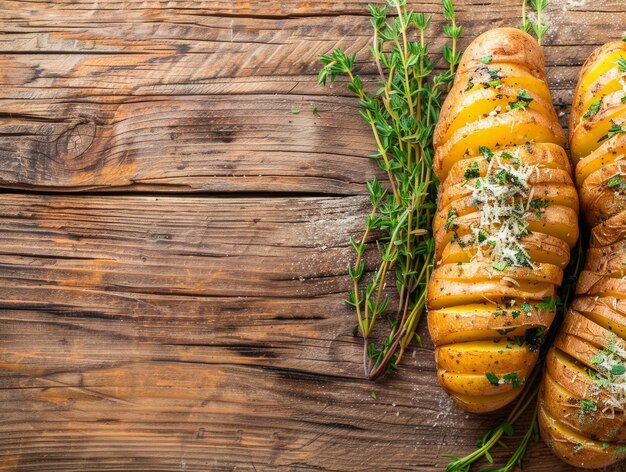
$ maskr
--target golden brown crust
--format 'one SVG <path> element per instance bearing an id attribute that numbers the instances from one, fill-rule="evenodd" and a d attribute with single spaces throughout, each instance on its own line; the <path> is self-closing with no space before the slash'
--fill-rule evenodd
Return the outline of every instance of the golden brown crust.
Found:
<path id="1" fill-rule="evenodd" d="M 582 186 L 585 179 L 594 172 L 604 166 L 617 162 L 623 162 L 626 166 L 626 134 L 619 134 L 607 140 L 591 154 L 580 159 L 576 166 L 576 183 L 578 187 Z"/>
<path id="2" fill-rule="evenodd" d="M 596 225 L 591 232 L 590 246 L 597 247 L 607 246 L 623 240 L 626 236 L 626 212 L 621 212 L 616 215 L 609 218 Z"/>
<path id="3" fill-rule="evenodd" d="M 555 315 L 546 299 L 556 297 L 556 287 L 562 283 L 563 269 L 569 259 L 569 249 L 578 237 L 578 196 L 571 177 L 571 166 L 564 149 L 565 137 L 555 112 L 545 80 L 543 52 L 534 39 L 518 29 L 498 28 L 479 36 L 467 48 L 457 72 L 454 84 L 443 105 L 434 135 L 433 169 L 441 181 L 438 208 L 432 225 L 436 245 L 436 264 L 427 292 L 429 330 L 436 347 L 439 380 L 458 405 L 470 412 L 486 412 L 501 408 L 515 399 L 522 390 L 521 386 L 535 365 L 538 353 L 528 342 L 509 350 L 507 336 L 531 340 L 535 329 L 548 329 Z M 477 253 L 477 242 L 471 242 L 475 228 L 481 222 L 481 212 L 513 211 L 527 223 L 528 234 L 515 234 L 516 257 L 527 256 L 518 247 L 524 248 L 533 263 L 498 263 Z M 473 200 L 484 184 L 491 188 L 510 185 L 506 179 L 522 179 L 514 201 L 485 203 Z M 511 239 L 511 230 L 504 236 Z"/>
<path id="4" fill-rule="evenodd" d="M 546 358 L 546 368 L 539 397 L 539 421 L 542 437 L 558 456 L 568 463 L 578 467 L 595 468 L 610 465 L 622 459 L 626 437 L 624 406 L 619 403 L 605 384 L 597 384 L 597 376 L 603 372 L 602 359 L 614 352 L 626 352 L 626 227 L 626 145 L 626 135 L 608 137 L 609 129 L 626 118 L 626 110 L 616 65 L 618 56 L 626 57 L 626 46 L 622 43 L 609 43 L 595 51 L 583 66 L 574 98 L 570 123 L 571 134 L 570 145 L 576 168 L 576 181 L 580 189 L 580 204 L 592 231 L 584 269 L 579 276 L 575 299 Z"/>
<path id="5" fill-rule="evenodd" d="M 501 163 L 507 163 L 507 160 L 500 157 L 503 152 L 510 154 L 514 152 L 522 164 L 527 165 L 536 165 L 542 172 L 549 169 L 554 171 L 561 170 L 569 177 L 571 176 L 571 165 L 568 157 L 565 151 L 562 147 L 552 143 L 533 143 L 526 146 L 515 146 L 501 149 L 495 153 L 497 159 L 493 166 L 497 166 L 498 157 Z M 487 168 L 489 164 L 482 155 L 461 160 L 453 165 L 446 179 L 440 186 L 440 194 L 446 191 L 446 189 L 454 185 L 465 181 L 465 173 L 468 167 L 478 166 L 481 177 L 485 177 Z M 531 176 L 531 182 L 548 182 L 548 179 L 538 179 L 536 175 Z M 566 182 L 571 184 L 571 178 Z"/>
<path id="6" fill-rule="evenodd" d="M 626 209 L 626 163 L 617 162 L 603 167 L 594 172 L 585 179 L 580 190 L 580 196 L 584 214 L 589 225 L 592 227 L 613 216 L 621 212 Z"/>
<path id="7" fill-rule="evenodd" d="M 474 39 L 466 49 L 458 69 L 462 73 L 473 70 L 483 64 L 480 59 L 488 56 L 492 58 L 490 64 L 505 63 L 510 63 L 526 67 L 535 75 L 541 78 L 545 75 L 544 66 L 544 55 L 542 49 L 530 35 L 516 28 L 496 28 L 487 31 Z"/>
<path id="8" fill-rule="evenodd" d="M 583 65 L 579 74 L 579 78 L 574 93 L 574 98 L 570 118 L 569 129 L 574 129 L 575 124 L 579 121 L 580 117 L 584 112 L 583 105 L 586 101 L 584 98 L 588 87 L 593 87 L 593 82 L 589 84 L 587 78 L 590 73 L 611 54 L 622 51 L 626 51 L 626 43 L 619 41 L 614 41 L 603 45 L 595 49 Z"/>
<path id="9" fill-rule="evenodd" d="M 567 463 L 576 467 L 591 469 L 606 467 L 622 459 L 623 455 L 619 453 L 615 445 L 607 443 L 607 448 L 602 441 L 596 441 L 580 434 L 569 428 L 549 414 L 541 402 L 545 400 L 545 387 L 542 393 L 538 413 L 538 419 L 541 435 L 544 441 L 553 451 L 558 456 Z"/>
<path id="10" fill-rule="evenodd" d="M 525 236 L 520 240 L 520 244 L 530 255 L 531 261 L 550 263 L 565 268 L 570 258 L 570 249 L 567 243 L 561 239 L 550 235 L 537 232 L 533 232 Z M 469 262 L 476 253 L 476 248 L 472 246 L 465 246 L 461 247 L 457 241 L 453 241 L 446 244 L 441 253 L 441 258 L 436 262 L 439 264 Z"/>
<path id="11" fill-rule="evenodd" d="M 574 126 L 570 139 L 570 147 L 573 159 L 576 164 L 582 158 L 589 155 L 599 148 L 603 142 L 607 140 L 609 131 L 615 123 L 626 125 L 623 121 L 626 117 L 626 102 L 621 102 L 625 92 L 621 90 L 612 93 L 603 98 L 596 113 L 589 116 L 585 115 L 577 122 L 573 122 Z"/>
<path id="12" fill-rule="evenodd" d="M 523 145 L 528 142 L 538 142 L 553 143 L 563 147 L 565 143 L 565 134 L 559 123 L 547 118 L 537 111 L 529 109 L 512 111 L 487 117 L 481 120 L 467 125 L 459 129 L 451 135 L 449 139 L 436 148 L 433 164 L 434 171 L 441 181 L 445 180 L 452 165 L 461 160 L 470 157 L 480 155 L 479 146 L 485 146 L 495 152 L 503 147 Z"/>
<path id="13" fill-rule="evenodd" d="M 497 88 L 493 87 L 482 87 L 467 91 L 460 91 L 455 100 L 446 103 L 451 105 L 443 107 L 433 136 L 433 142 L 436 147 L 440 144 L 452 133 L 452 129 L 458 129 L 464 125 L 478 120 L 487 115 L 494 110 L 499 109 L 506 111 L 507 106 L 517 101 L 518 94 L 522 93 L 522 89 L 503 85 Z M 554 122 L 558 121 L 556 113 L 552 104 L 533 91 L 523 90 L 526 95 L 533 99 L 527 107 L 542 114 L 545 118 Z"/>

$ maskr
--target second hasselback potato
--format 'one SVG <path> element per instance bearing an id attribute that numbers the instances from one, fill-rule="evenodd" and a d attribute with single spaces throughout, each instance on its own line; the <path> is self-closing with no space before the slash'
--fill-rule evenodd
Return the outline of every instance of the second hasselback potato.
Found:
<path id="1" fill-rule="evenodd" d="M 576 182 L 580 189 L 582 211 L 591 229 L 590 246 L 578 283 L 575 298 L 553 345 L 548 352 L 540 396 L 538 417 L 541 433 L 546 442 L 563 460 L 577 467 L 597 468 L 606 466 L 626 458 L 626 427 L 624 417 L 626 398 L 626 160 L 626 42 L 614 42 L 605 45 L 595 51 L 583 66 L 574 98 L 570 124 L 570 146 L 576 169 Z"/>
<path id="2" fill-rule="evenodd" d="M 543 51 L 532 37 L 518 29 L 500 28 L 483 33 L 469 45 L 459 66 L 453 87 L 444 103 L 434 135 L 435 151 L 433 166 L 441 182 L 437 212 L 433 224 L 436 247 L 436 264 L 427 293 L 428 325 L 435 347 L 439 381 L 461 407 L 470 412 L 487 412 L 503 407 L 517 397 L 536 363 L 539 345 L 554 316 L 556 295 L 573 246 L 578 238 L 578 196 L 572 180 L 570 163 L 564 150 L 565 136 L 557 118 L 545 80 Z"/>

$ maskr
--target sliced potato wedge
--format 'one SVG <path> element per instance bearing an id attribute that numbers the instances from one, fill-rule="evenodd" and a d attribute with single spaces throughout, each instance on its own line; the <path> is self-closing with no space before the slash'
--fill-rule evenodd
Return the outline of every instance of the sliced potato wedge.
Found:
<path id="1" fill-rule="evenodd" d="M 589 155 L 600 147 L 603 142 L 609 138 L 608 134 L 614 123 L 623 124 L 626 119 L 626 102 L 622 102 L 621 99 L 624 95 L 624 91 L 618 91 L 610 94 L 603 98 L 599 111 L 588 119 L 583 116 L 578 123 L 575 122 L 572 134 L 570 140 L 570 148 L 573 161 L 577 163 L 580 159 Z"/>
<path id="2" fill-rule="evenodd" d="M 576 182 L 579 187 L 582 186 L 584 181 L 593 173 L 599 170 L 603 167 L 611 164 L 615 162 L 623 162 L 626 169 L 626 139 L 626 134 L 619 134 L 606 141 L 597 149 L 591 154 L 580 159 L 576 167 Z"/>
<path id="3" fill-rule="evenodd" d="M 529 255 L 531 261 L 541 263 L 546 263 L 555 265 L 563 269 L 567 266 L 570 258 L 570 249 L 567 243 L 560 239 L 550 235 L 535 232 L 527 235 L 522 238 L 520 242 Z M 461 247 L 456 240 L 445 245 L 439 263 L 444 264 L 449 263 L 470 262 L 476 253 L 476 246 L 467 246 Z"/>
<path id="4" fill-rule="evenodd" d="M 459 129 L 444 143 L 436 148 L 433 166 L 435 173 L 441 181 L 445 179 L 453 164 L 463 159 L 480 154 L 479 147 L 484 146 L 494 151 L 500 148 L 516 145 L 522 145 L 527 142 L 554 143 L 563 147 L 565 143 L 564 133 L 558 122 L 547 119 L 540 113 L 534 110 L 527 109 L 525 110 L 517 109 L 493 116 L 489 116 L 484 119 L 465 126 Z"/>
<path id="5" fill-rule="evenodd" d="M 499 28 L 489 30 L 475 38 L 467 47 L 458 68 L 461 73 L 474 69 L 478 66 L 483 65 L 482 58 L 490 57 L 490 64 L 507 63 L 518 65 L 526 68 L 536 76 L 542 78 L 544 77 L 544 58 L 542 50 L 531 36 L 517 28 Z"/>
<path id="6" fill-rule="evenodd" d="M 585 180 L 580 190 L 580 195 L 586 220 L 590 226 L 594 226 L 626 209 L 626 163 L 617 162 L 615 163 L 606 165 L 588 176 Z"/>
<path id="7" fill-rule="evenodd" d="M 438 368 L 451 372 L 466 374 L 482 374 L 489 372 L 499 375 L 503 375 L 513 371 L 521 371 L 528 372 L 534 365 L 538 357 L 538 350 L 532 351 L 525 343 L 522 347 L 504 338 L 497 341 L 476 341 L 451 344 L 436 348 L 435 352 Z"/>
<path id="8" fill-rule="evenodd" d="M 452 106 L 443 110 L 433 136 L 433 144 L 437 146 L 448 139 L 457 130 L 469 124 L 496 113 L 506 111 L 519 101 L 518 97 L 523 94 L 530 99 L 527 108 L 537 111 L 549 120 L 558 121 L 557 115 L 552 104 L 532 91 L 503 85 L 498 87 L 484 87 L 475 89 L 462 94 L 458 100 L 454 101 Z"/>
<path id="9" fill-rule="evenodd" d="M 543 378 L 541 394 L 541 405 L 551 417 L 557 418 L 568 427 L 580 434 L 590 437 L 594 437 L 602 441 L 623 441 L 626 437 L 626 429 L 622 428 L 624 421 L 624 414 L 607 415 L 603 413 L 603 406 L 595 401 L 579 396 L 554 380 L 550 374 L 546 373 Z"/>
<path id="10" fill-rule="evenodd" d="M 516 146 L 501 148 L 495 153 L 494 169 L 498 168 L 500 164 L 511 164 L 510 159 L 503 158 L 501 154 L 506 153 L 512 155 L 519 160 L 520 164 L 537 166 L 540 171 L 540 175 L 547 175 L 542 172 L 547 169 L 564 171 L 568 176 L 571 175 L 571 167 L 569 158 L 563 148 L 553 143 L 530 143 L 520 146 Z M 445 181 L 441 183 L 439 193 L 442 194 L 446 189 L 466 181 L 465 174 L 468 168 L 477 167 L 481 178 L 486 175 L 489 163 L 484 156 L 481 155 L 461 160 L 453 165 L 450 172 Z M 540 182 L 548 183 L 537 176 L 533 175 L 531 177 L 535 183 Z"/>
<path id="11" fill-rule="evenodd" d="M 482 395 L 477 395 L 473 396 L 456 393 L 452 393 L 451 395 L 457 405 L 458 405 L 466 411 L 472 413 L 486 413 L 496 411 L 502 408 L 516 399 L 519 394 L 521 393 L 522 389 L 514 389 L 499 394 L 486 396 Z"/>
<path id="12" fill-rule="evenodd" d="M 527 312 L 519 308 L 524 301 L 516 298 L 516 304 L 511 307 L 488 302 L 442 308 L 437 310 L 431 310 L 428 314 L 429 329 L 434 346 L 441 346 L 453 343 L 462 343 L 478 341 L 491 341 L 506 337 L 524 336 L 529 329 L 539 328 L 548 329 L 554 317 L 554 312 L 531 305 Z"/>
<path id="13" fill-rule="evenodd" d="M 615 445 L 594 440 L 582 435 L 571 429 L 553 417 L 549 415 L 544 407 L 540 406 L 538 410 L 538 420 L 542 437 L 547 445 L 552 449 L 554 453 L 567 463 L 574 466 L 588 469 L 605 467 L 621 460 L 624 456 Z"/>
<path id="14" fill-rule="evenodd" d="M 518 297 L 533 302 L 540 302 L 549 297 L 556 298 L 556 288 L 554 284 L 548 283 L 519 281 L 515 284 L 501 280 L 473 282 L 473 281 L 460 282 L 439 280 L 434 277 L 429 283 L 427 295 L 429 309 L 433 310 L 460 305 L 465 305 L 484 302 L 500 303 L 505 299 Z"/>

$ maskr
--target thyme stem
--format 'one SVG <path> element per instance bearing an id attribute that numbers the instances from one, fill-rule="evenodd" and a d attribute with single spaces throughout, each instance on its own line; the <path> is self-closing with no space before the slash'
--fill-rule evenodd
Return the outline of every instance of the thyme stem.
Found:
<path id="1" fill-rule="evenodd" d="M 399 360 L 415 335 L 417 325 L 425 306 L 425 294 L 433 263 L 434 240 L 432 233 L 432 215 L 436 207 L 436 179 L 431 170 L 434 151 L 432 143 L 433 124 L 438 119 L 442 96 L 452 81 L 460 57 L 456 44 L 462 28 L 455 21 L 452 0 L 441 0 L 445 20 L 444 34 L 452 39 L 452 47 L 445 45 L 442 51 L 448 66 L 443 73 L 435 73 L 428 50 L 427 31 L 431 17 L 407 9 L 405 0 L 389 0 L 385 6 L 369 5 L 373 35 L 369 50 L 378 72 L 378 91 L 368 92 L 354 68 L 355 58 L 338 49 L 320 57 L 323 66 L 317 80 L 321 85 L 344 74 L 348 80 L 347 87 L 359 99 L 360 115 L 370 126 L 376 145 L 376 153 L 371 156 L 387 174 L 389 192 L 375 179 L 367 183 L 373 210 L 366 221 L 365 237 L 375 231 L 380 260 L 379 268 L 370 276 L 365 274 L 362 253 L 366 251 L 363 237 L 360 244 L 352 242 L 357 255 L 355 263 L 348 268 L 352 287 L 348 302 L 357 312 L 357 320 L 364 343 L 364 370 L 369 378 L 374 379 L 397 367 Z M 389 324 L 388 335 L 377 342 L 372 339 L 376 323 L 384 316 Z M 398 310 L 388 310 L 389 298 L 386 287 L 396 285 L 399 295 Z M 394 16 L 388 18 L 388 7 Z"/>

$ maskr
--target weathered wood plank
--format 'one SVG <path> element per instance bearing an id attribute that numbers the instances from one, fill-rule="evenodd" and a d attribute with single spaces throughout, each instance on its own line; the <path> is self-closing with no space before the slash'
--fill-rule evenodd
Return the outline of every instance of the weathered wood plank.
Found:
<path id="1" fill-rule="evenodd" d="M 354 114 L 354 100 L 326 99 L 326 94 L 346 94 L 341 85 L 325 89 L 315 85 L 319 54 L 340 46 L 360 57 L 359 68 L 371 82 L 373 69 L 366 61 L 370 26 L 366 16 L 343 16 L 288 18 L 279 15 L 309 16 L 328 6 L 323 2 L 248 2 L 247 6 L 236 3 L 205 2 L 201 4 L 146 2 L 99 2 L 94 10 L 88 2 L 46 3 L 3 2 L 0 12 L 1 31 L 9 34 L 0 37 L 0 102 L 3 112 L 0 121 L 0 184 L 7 187 L 65 190 L 107 190 L 235 192 L 299 192 L 353 194 L 363 191 L 362 183 L 372 172 L 373 165 L 365 157 L 373 148 L 366 125 Z M 594 46 L 618 35 L 613 25 L 626 22 L 625 7 L 605 1 L 598 10 L 574 5 L 569 9 L 553 8 L 548 18 L 554 23 L 546 50 L 551 85 L 564 123 L 578 67 Z M 463 44 L 487 27 L 517 23 L 517 8 L 499 8 L 489 26 L 483 22 L 484 6 L 459 1 L 459 18 L 465 25 Z M 437 16 L 430 34 L 437 52 L 445 40 L 434 36 L 441 26 L 441 17 Z M 332 3 L 345 14 L 362 4 Z M 227 8 L 244 14 L 230 18 L 206 15 L 228 13 Z M 247 7 L 268 18 L 246 17 Z M 421 6 L 434 12 L 433 1 Z M 291 109 L 300 109 L 300 115 L 291 115 Z M 320 113 L 311 113 L 314 103 Z"/>
<path id="2" fill-rule="evenodd" d="M 468 449 L 491 418 L 468 417 L 454 406 L 437 384 L 430 340 L 410 354 L 401 375 L 379 385 L 361 379 L 361 342 L 351 336 L 352 314 L 342 302 L 349 283 L 345 268 L 352 249 L 344 242 L 358 231 L 367 206 L 365 197 L 300 199 L 209 199 L 158 197 L 70 197 L 3 194 L 0 198 L 0 401 L 0 464 L 7 470 L 29 471 L 114 470 L 336 470 L 440 470 L 443 453 Z M 529 471 L 566 470 L 539 444 Z"/>
<path id="3" fill-rule="evenodd" d="M 320 97 L 314 102 L 320 111 L 313 114 L 309 97 L 264 95 L 245 97 L 234 95 L 220 95 L 211 97 L 200 96 L 135 99 L 113 104 L 38 101 L 25 107 L 22 101 L 4 101 L 4 119 L 0 119 L 0 180 L 7 186 L 48 188 L 71 190 L 107 188 L 112 191 L 126 188 L 142 190 L 234 192 L 303 192 L 351 194 L 363 192 L 364 182 L 374 174 L 375 167 L 366 156 L 373 150 L 373 139 L 366 134 L 366 125 L 357 114 L 355 100 L 338 97 Z"/>
<path id="4" fill-rule="evenodd" d="M 456 409 L 435 381 L 431 341 L 408 358 L 401 374 L 378 385 L 361 380 L 361 343 L 352 337 L 353 316 L 342 303 L 349 283 L 345 268 L 351 252 L 346 240 L 358 231 L 367 205 L 366 197 L 265 199 L 20 195 L 0 194 L 0 471 L 319 470 L 441 470 L 443 453 L 470 451 L 474 441 L 494 419 L 470 417 Z M 365 0 L 275 1 L 0 1 L 0 186 L 49 191 L 118 190 L 152 192 L 278 192 L 352 195 L 363 191 L 362 182 L 376 171 L 366 156 L 373 149 L 367 128 L 356 116 L 354 103 L 340 85 L 325 89 L 316 86 L 317 55 L 339 45 L 358 56 L 358 70 L 373 81 L 373 69 L 365 62 L 369 28 Z M 553 25 L 546 49 L 549 79 L 564 122 L 580 63 L 596 45 L 619 36 L 616 25 L 626 24 L 626 9 L 620 0 L 553 5 L 548 16 Z M 519 1 L 456 0 L 464 31 L 463 44 L 488 27 L 518 24 Z M 570 471 L 539 444 L 532 447 L 525 471 Z M 438 1 L 413 2 L 419 10 L 439 12 Z M 438 51 L 443 39 L 433 37 L 441 21 L 437 17 L 429 37 Z"/>

